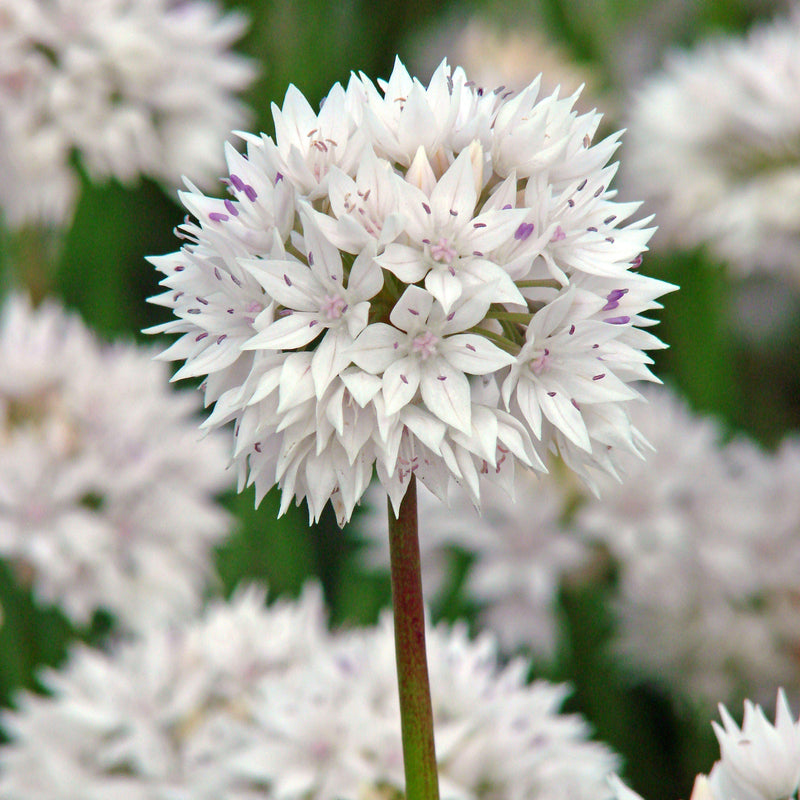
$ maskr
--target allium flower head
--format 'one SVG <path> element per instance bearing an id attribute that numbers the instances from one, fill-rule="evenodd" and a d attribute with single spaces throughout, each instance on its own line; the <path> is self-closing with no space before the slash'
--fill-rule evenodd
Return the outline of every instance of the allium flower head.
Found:
<path id="1" fill-rule="evenodd" d="M 144 174 L 174 188 L 184 172 L 208 183 L 221 166 L 214 149 L 231 128 L 246 121 L 248 114 L 233 94 L 247 88 L 255 74 L 250 62 L 228 50 L 244 30 L 244 18 L 237 14 L 222 14 L 216 3 L 205 0 L 0 0 L 0 207 L 10 225 L 42 221 L 59 224 L 70 216 L 79 181 L 70 161 L 74 152 L 92 178 L 114 177 L 128 184 Z"/>
<path id="2" fill-rule="evenodd" d="M 791 17 L 755 28 L 745 39 L 721 38 L 710 40 L 692 52 L 672 54 L 663 71 L 653 76 L 640 92 L 630 120 L 624 174 L 626 187 L 635 196 L 644 196 L 657 210 L 660 230 L 654 241 L 689 246 L 708 244 L 714 254 L 742 275 L 762 268 L 800 277 L 800 222 L 800 168 L 798 164 L 800 77 L 795 56 L 800 42 L 800 13 Z"/>
<path id="3" fill-rule="evenodd" d="M 708 776 L 697 775 L 690 800 L 796 800 L 800 786 L 800 720 L 794 720 L 783 690 L 778 691 L 776 716 L 774 725 L 768 721 L 761 707 L 746 699 L 743 725 L 739 727 L 724 706 L 720 705 L 723 727 L 712 721 L 720 746 L 721 755 Z M 609 780 L 617 800 L 640 800 L 642 799 L 614 776 Z"/>
<path id="4" fill-rule="evenodd" d="M 35 310 L 19 295 L 8 298 L 0 315 L 0 555 L 12 562 L 41 600 L 56 604 L 78 623 L 86 623 L 97 608 L 110 611 L 125 628 L 136 628 L 193 612 L 210 571 L 210 550 L 230 529 L 229 517 L 213 500 L 213 495 L 226 487 L 224 451 L 218 434 L 200 442 L 193 418 L 198 404 L 190 394 L 165 391 L 166 371 L 147 351 L 131 345 L 101 346 L 77 318 L 50 302 Z"/>
<path id="5" fill-rule="evenodd" d="M 29 798 L 70 798 L 78 786 L 86 796 L 162 797 L 297 800 L 371 797 L 386 789 L 391 797 L 403 792 L 403 772 L 392 626 L 386 617 L 380 626 L 336 635 L 326 632 L 320 591 L 310 588 L 298 602 L 263 607 L 263 595 L 253 589 L 235 596 L 229 604 L 215 604 L 197 621 L 174 629 L 154 630 L 108 654 L 79 648 L 63 671 L 46 673 L 51 697 L 22 695 L 18 711 L 4 715 L 4 728 L 13 740 L 0 751 L 0 795 Z M 436 628 L 427 635 L 440 776 L 444 796 L 469 800 L 518 800 L 532 796 L 564 800 L 606 799 L 605 774 L 618 767 L 618 759 L 603 744 L 587 741 L 588 727 L 582 717 L 557 713 L 568 689 L 542 682 L 526 685 L 527 666 L 519 661 L 500 667 L 491 637 L 470 641 L 463 629 Z"/>
<path id="6" fill-rule="evenodd" d="M 333 86 L 318 115 L 292 86 L 281 109 L 274 107 L 276 138 L 247 135 L 246 157 L 228 147 L 228 198 L 209 199 L 191 185 L 181 198 L 196 220 L 180 225 L 181 251 L 152 259 L 167 290 L 153 301 L 173 309 L 177 319 L 153 330 L 183 334 L 163 356 L 185 361 L 178 377 L 205 376 L 206 404 L 216 403 L 207 427 L 235 420 L 235 457 L 242 481 L 255 484 L 258 498 L 278 483 L 285 507 L 304 498 L 314 519 L 330 498 L 343 523 L 365 491 L 374 468 L 397 509 L 412 473 L 441 498 L 452 481 L 461 484 L 478 505 L 482 479 L 512 486 L 515 466 L 542 469 L 540 453 L 553 446 L 588 480 L 595 470 L 614 472 L 617 450 L 639 450 L 640 440 L 627 421 L 625 403 L 638 395 L 628 382 L 653 378 L 642 350 L 663 346 L 643 328 L 653 323 L 641 314 L 658 307 L 656 298 L 673 287 L 636 273 L 651 230 L 646 220 L 625 224 L 638 205 L 616 203 L 609 185 L 617 166 L 608 164 L 619 136 L 591 144 L 600 116 L 573 112 L 574 97 L 540 96 L 538 80 L 518 94 L 481 90 L 443 62 L 426 88 L 397 61 L 391 76 L 376 87 L 365 75 L 352 76 L 346 88 Z"/>

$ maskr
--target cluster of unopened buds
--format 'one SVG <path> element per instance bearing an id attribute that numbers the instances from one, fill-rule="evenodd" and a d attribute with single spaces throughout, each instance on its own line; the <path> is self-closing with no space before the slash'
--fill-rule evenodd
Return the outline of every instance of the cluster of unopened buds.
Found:
<path id="1" fill-rule="evenodd" d="M 624 404 L 639 396 L 630 382 L 653 379 L 644 350 L 663 346 L 645 328 L 654 322 L 643 316 L 671 286 L 636 272 L 651 232 L 646 218 L 627 223 L 639 204 L 615 202 L 609 186 L 617 167 L 608 163 L 618 144 L 618 133 L 592 145 L 601 115 L 574 112 L 575 97 L 539 96 L 538 80 L 519 93 L 481 90 L 443 62 L 425 88 L 397 62 L 389 80 L 375 84 L 362 74 L 332 88 L 317 115 L 295 87 L 289 89 L 282 109 L 273 106 L 275 137 L 245 135 L 246 154 L 226 146 L 228 198 L 209 198 L 190 185 L 181 198 L 191 215 L 177 233 L 186 242 L 178 252 L 152 259 L 167 290 L 153 301 L 173 309 L 176 319 L 154 330 L 182 334 L 163 357 L 185 361 L 176 378 L 203 377 L 207 405 L 214 404 L 207 428 L 235 421 L 235 456 L 242 484 L 255 483 L 258 499 L 277 483 L 283 492 L 283 509 L 305 498 L 315 519 L 331 498 L 341 524 L 349 518 L 376 470 L 397 509 L 412 473 L 440 498 L 453 480 L 463 485 L 478 505 L 481 479 L 490 478 L 511 489 L 516 465 L 544 470 L 540 454 L 551 448 L 590 483 L 595 471 L 616 473 L 619 452 L 641 449 L 644 439 L 631 427 Z"/>

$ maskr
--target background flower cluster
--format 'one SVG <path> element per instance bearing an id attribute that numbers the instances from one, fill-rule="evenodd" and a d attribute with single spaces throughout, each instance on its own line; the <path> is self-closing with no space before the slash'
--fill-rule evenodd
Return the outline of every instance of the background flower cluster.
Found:
<path id="1" fill-rule="evenodd" d="M 285 509 L 268 476 L 236 495 L 230 430 L 200 434 L 203 394 L 189 386 L 224 364 L 210 360 L 257 334 L 249 322 L 265 311 L 237 295 L 240 328 L 204 357 L 177 392 L 143 329 L 168 323 L 168 313 L 145 298 L 183 290 L 179 283 L 162 288 L 147 256 L 164 266 L 189 235 L 218 246 L 229 204 L 254 224 L 270 191 L 270 225 L 320 228 L 322 141 L 280 125 L 296 116 L 334 127 L 354 72 L 389 81 L 396 54 L 425 87 L 444 57 L 495 98 L 521 89 L 543 72 L 539 96 L 568 98 L 591 141 L 585 152 L 621 165 L 618 175 L 605 175 L 598 203 L 629 209 L 604 234 L 614 236 L 631 221 L 642 274 L 682 289 L 659 298 L 657 335 L 670 349 L 650 351 L 652 371 L 668 385 L 639 388 L 648 403 L 628 403 L 642 457 L 621 458 L 622 483 L 592 473 L 599 497 L 564 467 L 582 452 L 561 430 L 561 458 L 535 443 L 548 475 L 515 475 L 517 504 L 492 487 L 481 489 L 483 517 L 473 515 L 470 495 L 431 480 L 449 505 L 420 491 L 426 588 L 432 622 L 449 622 L 432 634 L 437 668 L 498 692 L 480 725 L 513 725 L 512 700 L 530 704 L 547 730 L 526 732 L 536 744 L 593 754 L 585 779 L 614 768 L 645 798 L 689 797 L 696 773 L 708 773 L 719 752 L 709 721 L 721 701 L 739 721 L 744 697 L 760 702 L 773 720 L 777 687 L 784 686 L 795 718 L 800 704 L 800 449 L 800 192 L 800 11 L 789 2 L 703 0 L 699 3 L 553 0 L 533 6 L 513 0 L 342 3 L 308 0 L 292 7 L 255 0 L 0 0 L 0 607 L 0 700 L 23 711 L 2 721 L 3 733 L 50 742 L 53 780 L 116 779 L 126 771 L 175 789 L 182 769 L 203 762 L 210 739 L 223 733 L 247 755 L 190 791 L 269 791 L 287 797 L 340 792 L 387 798 L 396 768 L 383 706 L 365 723 L 388 732 L 376 746 L 388 777 L 377 787 L 362 779 L 377 764 L 349 763 L 347 776 L 287 769 L 281 785 L 266 758 L 303 761 L 264 720 L 315 707 L 320 729 L 333 720 L 341 671 L 369 650 L 387 655 L 385 623 L 374 628 L 388 602 L 384 494 L 373 486 L 356 507 L 373 463 L 356 476 L 343 514 L 325 507 L 327 486 L 309 483 L 309 503 Z M 465 697 L 443 697 L 454 795 L 506 797 L 504 788 L 481 796 L 458 755 L 501 745 L 480 739 Z M 279 146 L 264 159 L 299 187 L 288 201 L 278 180 L 270 187 L 232 180 L 250 169 L 234 147 L 264 153 L 261 137 L 237 138 L 236 129 L 274 136 Z M 374 243 L 390 273 L 403 272 L 402 247 L 427 246 L 434 264 L 446 264 L 452 243 L 409 230 Z M 544 254 L 562 245 L 557 220 L 520 214 L 526 187 L 520 183 L 508 228 L 525 246 L 549 229 Z M 428 193 L 425 167 L 405 145 L 437 132 L 434 126 L 382 138 L 383 151 Z M 369 128 L 355 117 L 342 142 L 337 191 L 371 168 L 360 145 Z M 458 309 L 446 268 L 413 278 L 448 312 Z M 186 691 L 149 723 L 142 708 L 160 703 L 165 660 Z M 375 276 L 367 273 L 341 336 L 355 340 L 367 330 L 356 310 Z M 328 742 L 311 723 L 302 733 L 321 763 L 345 741 Z M 264 624 L 285 649 L 266 667 L 256 644 Z M 298 689 L 308 674 L 330 677 L 331 696 L 312 696 Z M 267 711 L 271 680 L 279 681 L 296 706 Z M 508 760 L 514 776 L 537 776 L 531 749 Z M 337 235 L 352 257 L 370 243 L 352 226 Z M 24 750 L 1 747 L 11 772 L 31 774 Z M 321 282 L 316 313 L 347 314 Z M 255 269 L 237 276 L 260 292 L 276 275 Z M 264 245 L 246 237 L 224 241 L 253 256 Z M 284 280 L 283 310 L 307 313 Z M 555 270 L 542 277 L 541 290 L 560 292 Z M 474 155 L 464 148 L 458 168 L 474 175 Z M 91 692 L 99 676 L 115 688 L 102 698 Z M 494 182 L 471 210 L 485 215 Z M 305 150 L 303 165 L 289 157 L 288 141 Z M 19 694 L 22 689 L 53 691 L 55 700 Z M 210 381 L 205 399 L 215 399 L 226 386 Z M 620 303 L 611 286 L 597 295 L 606 303 Z M 354 634 L 328 633 L 341 626 L 369 626 Z M 233 617 L 243 636 L 225 642 Z M 198 290 L 184 308 L 205 308 Z M 204 682 L 226 676 L 217 694 Z M 290 258 L 308 249 L 295 237 Z M 82 736 L 63 735 L 78 719 Z M 451 433 L 460 421 L 438 419 Z M 447 171 L 428 163 L 439 182 Z M 315 661 L 302 648 L 318 643 Z"/>

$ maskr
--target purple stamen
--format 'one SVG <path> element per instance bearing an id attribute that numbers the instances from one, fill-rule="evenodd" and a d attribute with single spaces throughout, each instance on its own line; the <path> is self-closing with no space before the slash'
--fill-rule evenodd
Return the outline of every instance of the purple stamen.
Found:
<path id="1" fill-rule="evenodd" d="M 208 305 L 209 301 L 204 298 L 198 296 L 197 298 L 196 296 L 196 300 L 203 305 Z"/>
<path id="2" fill-rule="evenodd" d="M 466 344 L 466 348 L 471 351 L 474 352 L 476 352 L 476 348 L 472 345 L 470 344 Z"/>
<path id="3" fill-rule="evenodd" d="M 568 332 L 569 335 L 573 335 L 575 331 L 575 326 L 576 325 L 572 324 Z"/>
<path id="4" fill-rule="evenodd" d="M 444 381 L 448 378 L 446 376 L 442 375 L 438 376 L 437 375 L 437 380 L 442 381 Z"/>
<path id="5" fill-rule="evenodd" d="M 211 212 L 209 215 L 209 220 L 216 222 L 223 222 L 229 220 L 229 216 L 226 214 L 218 212 Z"/>
<path id="6" fill-rule="evenodd" d="M 630 316 L 621 316 L 617 317 L 607 318 L 604 321 L 610 324 L 621 325 L 628 324 L 630 321 Z"/>
<path id="7" fill-rule="evenodd" d="M 175 272 L 181 272 L 185 270 L 185 266 L 181 265 L 177 266 L 174 269 Z"/>
<path id="8" fill-rule="evenodd" d="M 487 226 L 486 223 L 478 222 L 480 223 L 475 223 L 473 224 L 473 228 L 477 229 L 481 228 L 485 228 Z"/>
<path id="9" fill-rule="evenodd" d="M 600 374 L 593 376 L 592 380 L 595 381 L 601 380 L 601 379 L 605 377 L 605 373 L 600 373 Z"/>
<path id="10" fill-rule="evenodd" d="M 403 374 L 401 374 L 400 377 L 401 381 L 405 384 L 408 384 L 408 380 L 406 376 Z"/>
<path id="11" fill-rule="evenodd" d="M 208 337 L 208 332 L 204 332 L 195 337 L 195 341 L 198 342 Z"/>
<path id="12" fill-rule="evenodd" d="M 422 202 L 422 206 L 426 213 L 430 215 L 432 213 L 431 210 L 430 206 L 426 203 Z"/>
<path id="13" fill-rule="evenodd" d="M 528 239 L 534 230 L 534 224 L 530 223 L 522 222 L 519 226 L 515 232 L 514 238 L 519 241 L 524 241 Z"/>
<path id="14" fill-rule="evenodd" d="M 216 342 L 218 345 L 222 343 L 227 337 L 227 334 L 222 334 L 217 338 Z"/>
<path id="15" fill-rule="evenodd" d="M 554 391 L 550 391 L 552 392 L 547 392 L 547 395 L 550 397 L 554 397 L 556 396 L 556 392 Z"/>
<path id="16" fill-rule="evenodd" d="M 239 212 L 235 205 L 230 199 L 227 198 L 223 201 L 226 208 L 232 216 L 238 216 Z"/>
<path id="17" fill-rule="evenodd" d="M 449 212 L 451 216 L 456 217 L 458 216 L 458 211 L 454 210 L 455 209 L 450 209 Z"/>
<path id="18" fill-rule="evenodd" d="M 251 185 L 247 184 L 248 185 L 244 185 L 244 191 L 248 199 L 252 202 L 256 200 L 258 196 L 255 190 Z"/>
<path id="19" fill-rule="evenodd" d="M 244 182 L 241 179 L 238 175 L 232 174 L 230 176 L 230 181 L 233 185 L 238 191 L 243 191 L 245 186 Z"/>
<path id="20" fill-rule="evenodd" d="M 293 285 L 291 280 L 290 279 L 287 274 L 284 274 L 283 277 L 285 282 L 287 286 L 291 287 Z"/>

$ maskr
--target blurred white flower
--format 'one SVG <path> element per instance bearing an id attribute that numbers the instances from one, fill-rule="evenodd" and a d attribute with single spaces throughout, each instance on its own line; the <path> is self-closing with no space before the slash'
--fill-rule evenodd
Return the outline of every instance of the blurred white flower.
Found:
<path id="1" fill-rule="evenodd" d="M 21 696 L 18 711 L 6 713 L 3 724 L 13 740 L 0 751 L 0 794 L 66 800 L 80 787 L 85 796 L 209 798 L 299 800 L 365 797 L 384 789 L 402 793 L 403 775 L 392 626 L 387 616 L 378 627 L 335 634 L 325 632 L 320 591 L 308 589 L 299 602 L 263 607 L 263 595 L 251 590 L 226 604 L 216 603 L 201 620 L 171 630 L 151 631 L 109 655 L 78 648 L 63 672 L 49 672 L 45 681 L 53 697 Z M 428 648 L 442 795 L 473 800 L 519 800 L 533 796 L 565 800 L 591 800 L 609 797 L 604 777 L 620 764 L 606 746 L 587 740 L 588 727 L 581 717 L 557 713 L 568 689 L 543 682 L 526 685 L 527 665 L 518 660 L 501 668 L 491 637 L 470 641 L 462 628 L 430 630 Z"/>
<path id="2" fill-rule="evenodd" d="M 0 0 L 0 207 L 7 223 L 14 227 L 30 222 L 61 223 L 68 221 L 76 199 L 78 179 L 70 161 L 75 153 L 93 180 L 113 176 L 126 184 L 146 175 L 174 188 L 182 174 L 189 173 L 209 184 L 220 168 L 219 146 L 231 129 L 247 121 L 249 114 L 234 94 L 245 89 L 255 76 L 252 63 L 228 50 L 245 28 L 245 17 L 234 13 L 222 14 L 216 3 L 204 0 Z"/>
<path id="3" fill-rule="evenodd" d="M 554 446 L 588 482 L 596 471 L 616 470 L 608 446 L 638 452 L 643 444 L 627 422 L 626 402 L 639 395 L 626 385 L 633 380 L 653 380 L 644 351 L 663 345 L 643 328 L 654 323 L 641 314 L 659 307 L 656 298 L 675 287 L 635 273 L 651 233 L 646 219 L 623 225 L 639 206 L 615 203 L 609 186 L 617 167 L 607 164 L 618 144 L 618 134 L 592 145 L 600 115 L 575 113 L 573 97 L 540 96 L 538 80 L 518 94 L 485 91 L 442 62 L 426 88 L 397 61 L 388 82 L 353 75 L 346 88 L 334 85 L 318 115 L 292 86 L 281 109 L 273 107 L 277 139 L 247 135 L 247 158 L 227 147 L 229 198 L 212 200 L 191 186 L 181 199 L 196 219 L 179 227 L 183 249 L 151 260 L 164 275 L 165 293 L 152 300 L 173 310 L 177 318 L 152 330 L 182 334 L 163 357 L 185 362 L 178 377 L 205 375 L 206 405 L 215 404 L 208 428 L 233 420 L 240 484 L 253 483 L 259 500 L 275 483 L 282 489 L 283 509 L 306 498 L 311 518 L 317 519 L 330 498 L 341 525 L 349 518 L 370 481 L 374 469 L 397 509 L 412 473 L 441 499 L 452 482 L 464 486 L 476 506 L 487 478 L 511 489 L 516 466 L 542 469 L 540 454 Z"/>
<path id="4" fill-rule="evenodd" d="M 199 409 L 195 395 L 167 390 L 168 371 L 152 359 L 152 351 L 129 345 L 102 346 L 77 318 L 50 301 L 34 310 L 23 296 L 8 297 L 0 316 L 0 556 L 10 560 L 42 601 L 56 604 L 77 623 L 86 623 L 97 608 L 111 612 L 125 628 L 133 629 L 187 614 L 198 606 L 200 592 L 211 572 L 210 551 L 231 529 L 228 516 L 212 497 L 229 485 L 221 437 L 216 434 L 200 441 L 193 415 Z"/>
<path id="5" fill-rule="evenodd" d="M 654 75 L 641 90 L 629 120 L 623 174 L 625 190 L 635 197 L 644 196 L 657 212 L 659 228 L 655 244 L 687 246 L 708 245 L 712 253 L 739 274 L 769 269 L 796 281 L 800 280 L 800 101 L 800 75 L 795 54 L 800 43 L 800 12 L 788 17 L 753 29 L 745 39 L 715 38 L 700 45 L 695 51 L 672 54 L 663 71 Z"/>
<path id="6" fill-rule="evenodd" d="M 627 668 L 663 684 L 676 696 L 702 705 L 721 699 L 740 699 L 746 691 L 767 703 L 781 684 L 794 694 L 798 693 L 798 646 L 800 642 L 797 595 L 800 546 L 797 540 L 800 512 L 800 441 L 786 440 L 776 454 L 766 453 L 744 438 L 724 444 L 721 430 L 709 419 L 693 414 L 668 391 L 648 392 L 649 403 L 635 408 L 632 421 L 656 449 L 646 462 L 628 461 L 625 483 L 602 482 L 602 500 L 588 497 L 575 514 L 574 524 L 582 536 L 605 545 L 618 566 L 616 648 Z"/>

